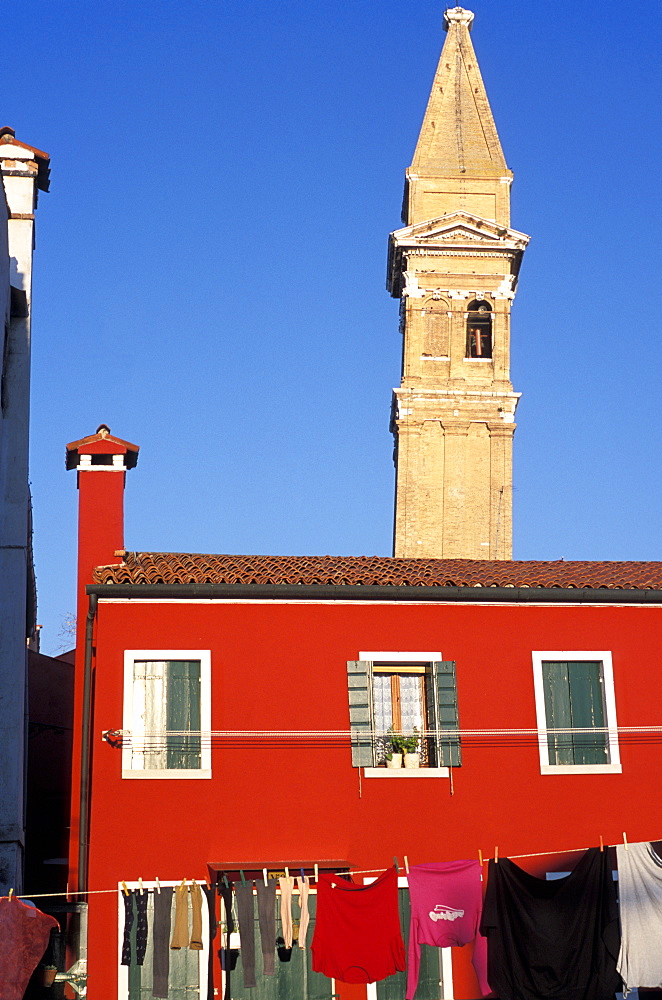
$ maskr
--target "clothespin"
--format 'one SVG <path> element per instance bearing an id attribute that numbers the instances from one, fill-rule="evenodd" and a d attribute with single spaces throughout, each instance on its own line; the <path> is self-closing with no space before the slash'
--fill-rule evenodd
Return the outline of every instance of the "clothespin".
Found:
<path id="1" fill-rule="evenodd" d="M 229 883 L 227 876 L 227 875 L 224 871 L 223 876 L 223 881 L 226 887 L 226 888 L 230 888 Z"/>
<path id="2" fill-rule="evenodd" d="M 127 896 L 128 897 L 130 891 L 125 881 L 121 882 L 122 889 L 126 897 Z"/>
<path id="3" fill-rule="evenodd" d="M 285 867 L 285 876 L 288 880 L 289 878 L 289 869 L 286 865 Z"/>
<path id="4" fill-rule="evenodd" d="M 408 858 L 405 854 L 404 858 L 405 872 L 408 876 L 409 872 L 409 867 Z"/>
<path id="5" fill-rule="evenodd" d="M 498 863 L 499 858 L 498 855 L 498 846 L 495 846 L 495 850 L 494 859 L 495 863 Z"/>
<path id="6" fill-rule="evenodd" d="M 624 846 L 626 851 L 629 851 L 629 849 L 626 834 L 627 833 L 623 832 L 623 840 Z"/>
<path id="7" fill-rule="evenodd" d="M 181 883 L 179 888 L 182 889 L 186 887 L 186 878 L 184 878 Z"/>
<path id="8" fill-rule="evenodd" d="M 483 859 L 482 850 L 478 848 L 478 854 L 479 862 L 482 869 L 483 863 Z"/>
<path id="9" fill-rule="evenodd" d="M 600 851 L 601 853 L 604 852 L 604 847 L 603 838 L 601 834 L 599 838 L 600 842 Z"/>
<path id="10" fill-rule="evenodd" d="M 318 869 L 318 865 L 316 862 L 314 865 L 314 882 L 317 883 L 318 881 L 318 876 L 319 872 Z"/>
<path id="11" fill-rule="evenodd" d="M 244 871 L 240 869 L 240 876 L 243 888 L 244 887 L 246 887 L 247 883 L 245 877 Z"/>
<path id="12" fill-rule="evenodd" d="M 263 871 L 263 875 L 264 885 L 267 886 L 268 882 L 267 875 L 267 871 L 266 867 L 261 871 Z"/>
<path id="13" fill-rule="evenodd" d="M 156 877 L 155 880 L 156 891 L 160 894 L 161 892 L 161 886 L 158 877 Z"/>
<path id="14" fill-rule="evenodd" d="M 399 868 L 397 856 L 394 856 L 394 865 L 397 873 L 399 872 Z"/>
<path id="15" fill-rule="evenodd" d="M 139 877 L 139 884 L 140 894 L 143 895 L 145 891 L 144 889 L 142 877 Z"/>
<path id="16" fill-rule="evenodd" d="M 14 891 L 14 889 L 10 887 L 8 895 L 8 900 L 11 901 Z"/>
<path id="17" fill-rule="evenodd" d="M 305 877 L 306 879 L 304 868 L 302 867 L 301 866 L 300 871 L 301 879 L 303 884 L 305 884 Z"/>

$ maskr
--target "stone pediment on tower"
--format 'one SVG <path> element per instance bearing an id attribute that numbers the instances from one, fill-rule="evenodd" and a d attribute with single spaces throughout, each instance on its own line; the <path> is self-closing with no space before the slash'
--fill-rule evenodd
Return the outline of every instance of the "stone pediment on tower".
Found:
<path id="1" fill-rule="evenodd" d="M 436 253 L 445 251 L 465 254 L 473 252 L 479 255 L 486 252 L 515 254 L 520 258 L 529 240 L 529 236 L 513 229 L 507 228 L 493 221 L 462 211 L 458 211 L 437 218 L 414 224 L 391 233 L 389 243 L 387 287 L 394 296 L 399 294 L 400 278 L 403 268 L 402 256 L 412 252 L 424 254 L 426 249 Z"/>

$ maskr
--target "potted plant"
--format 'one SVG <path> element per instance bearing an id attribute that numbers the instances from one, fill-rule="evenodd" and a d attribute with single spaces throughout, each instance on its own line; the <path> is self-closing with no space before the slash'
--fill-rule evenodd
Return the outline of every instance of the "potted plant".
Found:
<path id="1" fill-rule="evenodd" d="M 46 965 L 40 966 L 41 978 L 41 985 L 45 987 L 52 987 L 54 983 L 57 972 L 57 967 L 54 965 Z"/>
<path id="2" fill-rule="evenodd" d="M 408 736 L 400 733 L 395 733 L 391 727 L 388 731 L 388 737 L 386 759 L 386 767 L 391 768 L 398 768 L 402 767 L 404 757 L 404 768 L 415 768 L 419 766 L 420 756 L 418 752 L 420 740 L 418 729 L 414 727 L 413 734 Z"/>

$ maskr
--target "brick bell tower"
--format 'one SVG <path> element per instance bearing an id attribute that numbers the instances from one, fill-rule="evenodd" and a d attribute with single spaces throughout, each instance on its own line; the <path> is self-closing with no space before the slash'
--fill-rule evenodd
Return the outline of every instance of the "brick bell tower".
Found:
<path id="1" fill-rule="evenodd" d="M 510 381 L 510 313 L 522 257 L 529 237 L 509 228 L 511 171 L 507 167 L 471 40 L 473 13 L 458 6 L 445 12 L 446 37 L 412 163 L 406 174 L 403 208 L 403 228 L 390 235 L 387 288 L 401 303 L 401 329 L 404 337 L 401 385 L 394 391 L 392 421 L 395 445 L 396 481 L 394 547 L 395 557 L 512 559 L 512 445 L 518 396 Z"/>

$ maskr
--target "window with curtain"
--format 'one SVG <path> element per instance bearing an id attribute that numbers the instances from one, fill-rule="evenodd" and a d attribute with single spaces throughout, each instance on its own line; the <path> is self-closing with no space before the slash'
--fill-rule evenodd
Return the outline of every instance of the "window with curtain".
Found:
<path id="1" fill-rule="evenodd" d="M 174 776 L 209 776 L 211 767 L 209 740 L 203 743 L 202 732 L 210 729 L 210 653 L 202 652 L 195 659 L 190 651 L 182 652 L 181 658 L 171 655 L 157 658 L 138 655 L 143 651 L 128 651 L 125 655 L 125 693 L 124 730 L 129 733 L 124 745 L 122 766 L 124 776 L 156 776 L 170 773 Z"/>
<path id="2" fill-rule="evenodd" d="M 397 653 L 391 653 L 378 660 L 347 661 L 347 678 L 353 766 L 369 767 L 385 764 L 389 740 L 388 730 L 409 735 L 416 729 L 429 734 L 419 741 L 420 765 L 436 768 L 461 765 L 456 668 L 455 661 L 405 659 Z"/>

